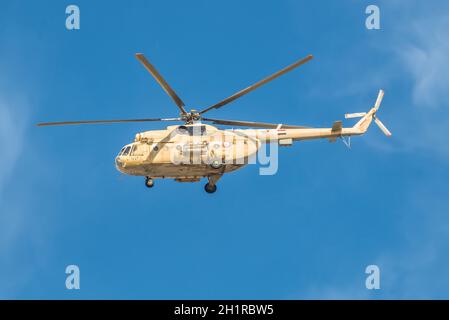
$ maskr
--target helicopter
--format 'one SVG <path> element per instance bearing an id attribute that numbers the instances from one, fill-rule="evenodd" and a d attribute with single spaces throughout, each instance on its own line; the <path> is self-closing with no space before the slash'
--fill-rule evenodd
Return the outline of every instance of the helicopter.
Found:
<path id="1" fill-rule="evenodd" d="M 206 193 L 214 193 L 217 189 L 217 182 L 223 175 L 242 168 L 251 161 L 263 144 L 276 143 L 280 146 L 291 146 L 295 141 L 319 139 L 328 139 L 331 143 L 340 138 L 349 148 L 351 136 L 364 135 L 373 120 L 386 136 L 392 136 L 390 132 L 376 116 L 385 92 L 380 90 L 374 105 L 368 112 L 346 114 L 345 118 L 361 118 L 353 127 L 343 127 L 342 121 L 335 121 L 330 128 L 312 128 L 306 126 L 234 120 L 228 120 L 204 117 L 205 113 L 221 108 L 273 80 L 312 60 L 313 56 L 309 55 L 267 77 L 204 109 L 187 111 L 185 104 L 172 88 L 142 53 L 136 53 L 136 57 L 174 102 L 180 111 L 179 116 L 172 118 L 153 118 L 51 122 L 37 123 L 39 127 L 87 124 L 101 124 L 141 122 L 185 122 L 180 125 L 171 125 L 161 130 L 150 130 L 137 133 L 133 142 L 123 146 L 115 159 L 115 166 L 121 172 L 128 175 L 145 177 L 145 187 L 153 188 L 155 179 L 171 178 L 179 182 L 199 182 L 203 177 L 208 180 L 204 187 Z M 223 130 L 210 124 L 238 127 L 248 127 L 252 129 L 229 129 Z"/>

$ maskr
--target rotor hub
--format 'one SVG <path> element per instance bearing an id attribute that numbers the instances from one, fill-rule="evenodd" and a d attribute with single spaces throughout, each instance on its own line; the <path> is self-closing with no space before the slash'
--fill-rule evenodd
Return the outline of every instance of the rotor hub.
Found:
<path id="1" fill-rule="evenodd" d="M 180 115 L 181 119 L 187 123 L 187 124 L 191 124 L 196 121 L 200 121 L 201 120 L 201 116 L 199 112 L 197 110 L 193 109 L 188 113 L 181 113 Z"/>

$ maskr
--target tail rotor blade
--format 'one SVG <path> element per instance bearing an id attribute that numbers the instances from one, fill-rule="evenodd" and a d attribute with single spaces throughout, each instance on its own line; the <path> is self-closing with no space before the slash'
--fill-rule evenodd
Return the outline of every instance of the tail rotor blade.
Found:
<path id="1" fill-rule="evenodd" d="M 375 122 L 385 135 L 389 137 L 392 135 L 391 133 L 385 126 L 378 118 L 374 118 Z"/>
<path id="2" fill-rule="evenodd" d="M 375 106 L 374 105 L 375 110 L 378 110 L 382 101 L 384 95 L 384 91 L 382 90 L 380 90 L 376 101 Z"/>

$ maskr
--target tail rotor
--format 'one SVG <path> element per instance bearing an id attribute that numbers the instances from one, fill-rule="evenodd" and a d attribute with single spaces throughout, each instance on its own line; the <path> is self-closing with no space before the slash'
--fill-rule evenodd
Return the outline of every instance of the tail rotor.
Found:
<path id="1" fill-rule="evenodd" d="M 392 134 L 386 127 L 377 117 L 377 112 L 380 106 L 384 96 L 384 91 L 380 90 L 374 106 L 369 112 L 353 113 L 349 114 L 345 114 L 345 119 L 356 118 L 363 118 L 354 126 L 361 128 L 364 133 L 368 127 L 372 119 L 382 132 L 389 138 Z"/>

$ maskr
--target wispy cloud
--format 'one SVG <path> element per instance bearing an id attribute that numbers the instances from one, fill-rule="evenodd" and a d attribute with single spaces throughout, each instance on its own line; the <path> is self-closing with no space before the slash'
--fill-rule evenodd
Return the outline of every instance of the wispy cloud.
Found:
<path id="1" fill-rule="evenodd" d="M 0 144 L 4 151 L 0 160 L 0 200 L 1 198 L 3 189 L 7 186 L 8 180 L 12 174 L 17 160 L 22 150 L 23 144 L 23 138 L 26 121 L 24 117 L 27 113 L 23 109 L 17 106 L 25 104 L 21 102 L 9 100 L 2 94 L 0 94 Z M 16 114 L 17 111 L 21 114 Z"/>
<path id="2" fill-rule="evenodd" d="M 0 50 L 0 68 L 3 72 L 0 76 L 0 145 L 2 150 L 0 160 L 0 291 L 0 298 L 12 298 L 24 288 L 38 269 L 41 261 L 45 257 L 46 247 L 45 241 L 46 237 L 38 221 L 43 215 L 38 216 L 33 209 L 33 204 L 38 196 L 38 191 L 32 188 L 33 180 L 36 170 L 43 164 L 36 161 L 35 143 L 29 135 L 30 121 L 32 110 L 30 99 L 33 91 L 38 89 L 34 83 L 34 76 L 22 70 L 27 67 L 19 63 L 22 44 L 16 41 L 22 34 L 26 38 L 30 33 L 20 33 L 14 30 L 2 30 L 0 48 L 7 48 L 7 50 Z M 37 62 L 40 58 L 35 56 Z M 36 40 L 31 39 L 28 43 Z"/>
<path id="3" fill-rule="evenodd" d="M 432 7 L 418 0 L 397 0 L 385 2 L 383 9 L 390 11 L 389 17 L 396 17 L 395 21 L 386 32 L 389 36 L 391 42 L 385 46 L 395 53 L 397 59 L 413 82 L 412 95 L 414 105 L 421 107 L 433 108 L 444 107 L 449 101 L 448 91 L 449 87 L 449 35 L 449 2 L 441 0 L 434 1 Z"/>
<path id="4" fill-rule="evenodd" d="M 449 14 L 447 10 L 431 11 L 414 10 L 407 15 L 402 17 L 398 11 L 399 20 L 397 29 L 391 31 L 391 47 L 395 58 L 402 66 L 404 73 L 412 83 L 412 88 L 409 99 L 404 101 L 411 101 L 413 105 L 405 105 L 401 110 L 405 124 L 401 139 L 410 150 L 418 149 L 427 150 L 445 158 L 449 157 L 449 146 L 444 138 L 449 124 L 449 26 Z M 409 128 L 413 128 L 412 133 Z"/>
<path id="5" fill-rule="evenodd" d="M 431 18 L 425 18 L 416 23 L 411 23 L 410 28 L 415 37 L 414 39 L 410 39 L 397 50 L 397 54 L 414 81 L 413 89 L 413 101 L 415 105 L 422 107 L 441 108 L 449 101 L 448 91 L 449 87 L 449 15 L 444 15 Z"/>
<path id="6" fill-rule="evenodd" d="M 11 293 L 21 286 L 22 276 L 26 277 L 26 273 L 15 276 L 22 267 L 15 265 L 13 256 L 21 237 L 25 235 L 26 229 L 25 227 L 28 221 L 26 209 L 14 199 L 7 198 L 7 195 L 13 178 L 14 179 L 17 161 L 22 154 L 23 148 L 26 122 L 25 102 L 0 94 L 0 143 L 3 151 L 0 160 L 0 252 L 3 262 L 0 267 L 1 276 L 0 296 L 9 298 Z M 29 199 L 24 198 L 25 202 Z"/>

